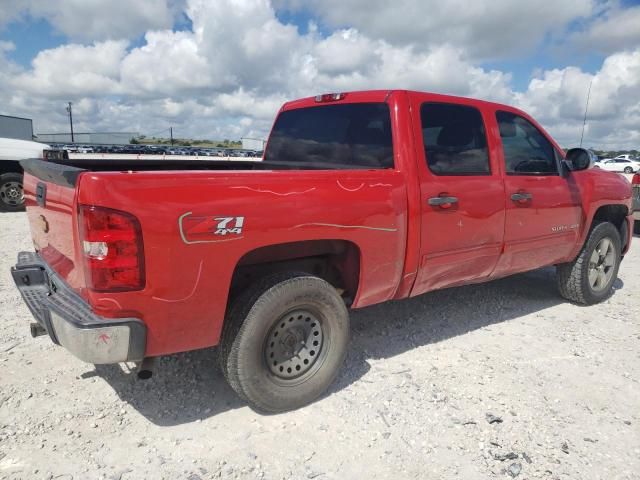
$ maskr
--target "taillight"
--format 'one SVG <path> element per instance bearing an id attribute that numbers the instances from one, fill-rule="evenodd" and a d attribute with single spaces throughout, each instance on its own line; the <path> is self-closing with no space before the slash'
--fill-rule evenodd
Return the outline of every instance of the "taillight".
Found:
<path id="1" fill-rule="evenodd" d="M 326 94 L 318 95 L 315 98 L 315 102 L 320 103 L 330 102 L 337 101 L 344 99 L 347 95 L 344 93 L 330 93 Z"/>
<path id="2" fill-rule="evenodd" d="M 126 291 L 144 289 L 145 281 L 143 241 L 140 224 L 136 217 L 128 213 L 103 207 L 80 205 L 79 210 L 79 217 L 80 239 L 84 257 L 85 275 L 88 288 L 101 292 Z"/>
<path id="3" fill-rule="evenodd" d="M 636 173 L 632 178 L 632 185 L 640 185 L 640 173 Z"/>

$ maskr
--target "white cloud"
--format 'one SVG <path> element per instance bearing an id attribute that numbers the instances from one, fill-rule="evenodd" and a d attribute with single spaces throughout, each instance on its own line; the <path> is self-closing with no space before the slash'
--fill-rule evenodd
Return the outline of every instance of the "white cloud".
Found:
<path id="1" fill-rule="evenodd" d="M 575 145 L 579 142 L 589 86 L 591 82 L 591 93 L 589 101 L 587 128 L 585 132 L 585 140 L 587 145 L 611 147 L 623 146 L 637 148 L 640 143 L 640 48 L 630 52 L 621 52 L 607 57 L 600 70 L 593 75 L 572 67 L 547 71 L 531 81 L 526 92 L 516 95 L 516 102 L 542 123 L 565 145 Z"/>
<path id="2" fill-rule="evenodd" d="M 13 88 L 32 95 L 43 95 L 48 97 L 102 95 L 120 93 L 119 78 L 120 66 L 126 54 L 127 41 L 107 41 L 89 46 L 70 44 L 39 52 L 32 63 L 32 70 L 15 76 L 10 82 Z"/>
<path id="3" fill-rule="evenodd" d="M 200 54 L 199 47 L 194 35 L 188 32 L 157 31 L 147 33 L 145 37 L 146 43 L 143 47 L 133 49 L 121 62 L 121 71 L 123 86 L 128 94 L 142 93 L 153 96 L 178 95 L 207 87 L 212 88 L 219 86 L 221 77 L 213 75 L 215 71 L 207 59 Z"/>
<path id="4" fill-rule="evenodd" d="M 315 57 L 318 69 L 330 75 L 350 74 L 355 72 L 365 73 L 380 65 L 381 60 L 380 53 L 375 51 L 376 47 L 375 42 L 364 36 L 354 29 L 349 29 L 336 32 L 327 38 L 318 42 L 314 49 Z"/>
<path id="5" fill-rule="evenodd" d="M 588 84 L 593 80 L 587 139 L 594 145 L 637 146 L 640 134 L 640 48 L 636 47 L 610 55 L 595 75 L 571 66 L 537 73 L 524 92 L 514 91 L 510 73 L 484 67 L 481 58 L 497 58 L 536 47 L 545 36 L 564 29 L 567 23 L 603 8 L 589 0 L 566 1 L 547 9 L 503 0 L 467 3 L 440 2 L 427 5 L 406 0 L 395 10 L 382 1 L 328 0 L 322 9 L 315 4 L 324 22 L 341 26 L 340 18 L 351 22 L 323 36 L 313 23 L 306 34 L 300 34 L 295 26 L 282 24 L 268 0 L 190 0 L 184 8 L 193 25 L 193 31 L 171 31 L 164 22 L 145 27 L 144 44 L 131 48 L 128 40 L 99 40 L 87 45 L 74 43 L 39 52 L 28 69 L 20 67 L 5 58 L 13 45 L 0 41 L 0 99 L 10 113 L 34 117 L 36 131 L 66 131 L 65 101 L 74 101 L 74 120 L 78 130 L 101 131 L 131 130 L 149 134 L 175 126 L 175 135 L 214 138 L 260 137 L 267 134 L 279 106 L 286 100 L 326 92 L 378 88 L 426 90 L 518 104 L 539 120 L 564 145 L 574 145 L 579 138 Z"/>
<path id="6" fill-rule="evenodd" d="M 412 45 L 418 50 L 427 49 L 434 46 L 447 44 L 463 49 L 473 58 L 492 59 L 503 58 L 530 51 L 542 42 L 546 36 L 564 30 L 569 22 L 592 15 L 597 5 L 597 0 L 558 1 L 554 0 L 524 1 L 503 0 L 481 1 L 455 0 L 399 0 L 392 2 L 384 0 L 275 0 L 276 6 L 286 9 L 311 11 L 331 27 L 353 27 L 369 37 L 383 40 L 393 45 Z"/>
<path id="7" fill-rule="evenodd" d="M 59 32 L 75 40 L 131 39 L 151 29 L 169 28 L 173 25 L 173 7 L 164 0 L 108 0 L 2 0 L 0 11 L 0 27 L 17 19 L 25 20 L 29 17 L 46 19 Z"/>
<path id="8" fill-rule="evenodd" d="M 571 36 L 573 42 L 583 50 L 610 53 L 626 49 L 630 46 L 640 46 L 640 6 L 622 8 L 618 5 L 613 5 L 602 14 L 587 24 L 583 30 L 576 33 Z"/>

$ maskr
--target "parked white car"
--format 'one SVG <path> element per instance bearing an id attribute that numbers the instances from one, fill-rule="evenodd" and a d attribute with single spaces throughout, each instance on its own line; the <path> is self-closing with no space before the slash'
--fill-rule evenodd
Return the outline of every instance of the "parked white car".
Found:
<path id="1" fill-rule="evenodd" d="M 613 158 L 613 160 L 625 160 L 638 161 L 635 157 L 629 154 L 622 154 Z"/>
<path id="2" fill-rule="evenodd" d="M 611 159 L 600 161 L 602 162 L 597 163 L 597 167 L 608 171 L 617 172 L 621 172 L 629 174 L 637 172 L 640 170 L 640 162 L 635 160 L 623 159 L 616 157 L 615 159 Z"/>

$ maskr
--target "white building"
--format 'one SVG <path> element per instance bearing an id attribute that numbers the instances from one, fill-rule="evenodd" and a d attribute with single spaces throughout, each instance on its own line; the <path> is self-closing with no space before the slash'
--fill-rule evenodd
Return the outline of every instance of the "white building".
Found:
<path id="1" fill-rule="evenodd" d="M 33 139 L 33 132 L 32 121 L 33 120 L 19 117 L 0 115 L 0 138 L 8 138 L 32 141 Z"/>
<path id="2" fill-rule="evenodd" d="M 263 151 L 265 146 L 266 141 L 262 139 L 243 137 L 241 139 L 243 149 L 248 150 Z"/>

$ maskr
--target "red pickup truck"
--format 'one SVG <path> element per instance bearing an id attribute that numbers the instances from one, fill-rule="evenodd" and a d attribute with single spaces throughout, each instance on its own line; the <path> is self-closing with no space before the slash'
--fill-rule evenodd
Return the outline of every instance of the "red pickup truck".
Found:
<path id="1" fill-rule="evenodd" d="M 36 252 L 21 252 L 12 276 L 38 323 L 32 323 L 33 335 L 46 334 L 84 361 L 93 363 L 140 362 L 162 355 L 218 345 L 223 372 L 235 391 L 257 410 L 276 412 L 298 407 L 317 398 L 332 382 L 345 355 L 349 334 L 348 310 L 453 286 L 480 282 L 556 264 L 560 294 L 571 301 L 590 305 L 609 296 L 622 258 L 629 247 L 633 222 L 630 183 L 620 175 L 590 168 L 594 162 L 586 150 L 574 149 L 565 153 L 528 114 L 508 106 L 473 99 L 397 90 L 327 94 L 286 103 L 277 115 L 263 160 L 238 164 L 221 161 L 117 161 L 105 163 L 30 160 L 24 161 L 26 206 Z"/>

